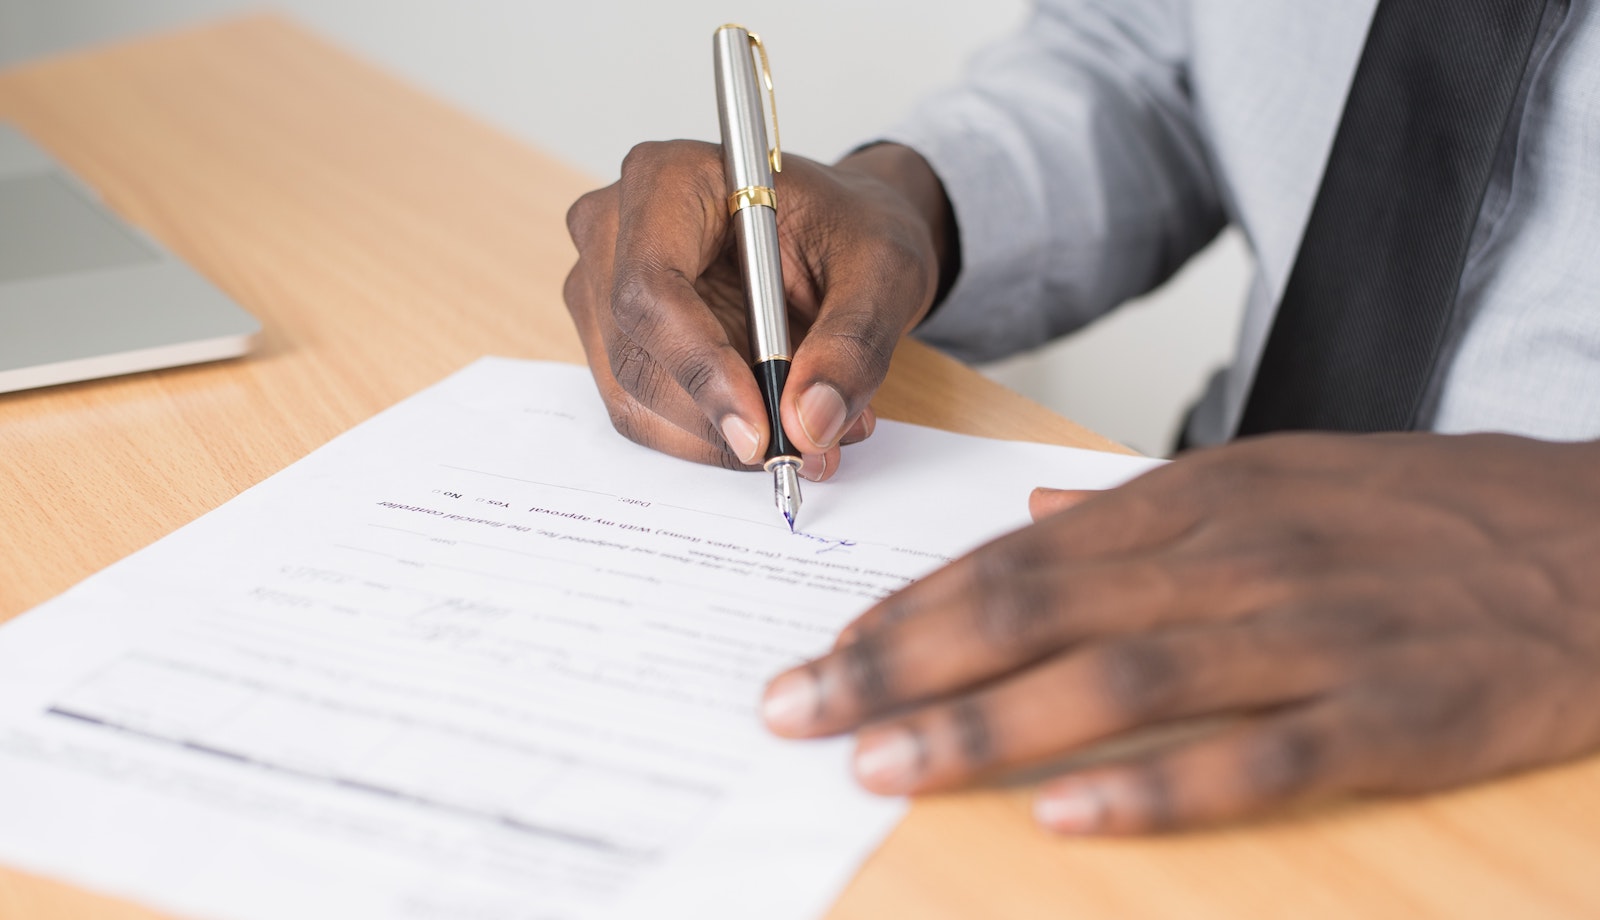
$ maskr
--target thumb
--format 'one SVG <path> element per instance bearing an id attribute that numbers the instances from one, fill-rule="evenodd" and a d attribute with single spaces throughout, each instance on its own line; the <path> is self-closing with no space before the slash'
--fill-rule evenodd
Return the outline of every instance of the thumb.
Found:
<path id="1" fill-rule="evenodd" d="M 892 356 L 901 337 L 925 309 L 929 294 L 922 283 L 901 283 L 889 272 L 866 284 L 841 283 L 830 287 L 822 301 L 816 319 L 795 351 L 781 411 L 785 430 L 804 453 L 818 453 L 838 445 L 844 436 L 860 428 L 869 403 L 888 373 Z"/>

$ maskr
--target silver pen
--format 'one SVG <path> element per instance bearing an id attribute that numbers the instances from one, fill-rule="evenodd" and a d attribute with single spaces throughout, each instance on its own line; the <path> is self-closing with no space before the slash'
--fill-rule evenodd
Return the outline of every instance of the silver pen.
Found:
<path id="1" fill-rule="evenodd" d="M 714 32 L 714 58 L 728 206 L 734 223 L 749 312 L 749 336 L 753 368 L 769 417 L 770 440 L 764 467 L 774 475 L 774 500 L 793 532 L 801 502 L 798 474 L 804 461 L 783 430 L 780 413 L 781 397 L 790 366 L 790 343 L 777 233 L 773 174 L 781 169 L 775 102 L 766 51 L 757 36 L 741 26 L 729 24 Z M 768 95 L 773 118 L 773 144 L 768 145 L 761 95 L 763 82 Z M 760 54 L 759 76 L 755 55 Z"/>

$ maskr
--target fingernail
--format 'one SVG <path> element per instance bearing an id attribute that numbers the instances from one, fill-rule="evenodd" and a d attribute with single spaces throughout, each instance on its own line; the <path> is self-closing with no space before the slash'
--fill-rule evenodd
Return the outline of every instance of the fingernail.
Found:
<path id="1" fill-rule="evenodd" d="M 861 783 L 874 791 L 895 794 L 909 792 L 918 778 L 920 753 L 918 743 L 911 733 L 904 729 L 895 729 L 870 736 L 861 741 L 854 759 L 854 770 Z"/>
<path id="2" fill-rule="evenodd" d="M 762 718 L 772 730 L 787 734 L 798 734 L 807 729 L 814 720 L 820 701 L 819 688 L 810 674 L 803 670 L 791 672 L 778 678 L 768 689 L 762 704 Z"/>
<path id="3" fill-rule="evenodd" d="M 1071 834 L 1084 834 L 1093 833 L 1101 827 L 1105 817 L 1105 799 L 1099 789 L 1090 784 L 1082 784 L 1041 794 L 1036 800 L 1034 808 L 1035 819 L 1038 823 L 1055 832 Z"/>
<path id="4" fill-rule="evenodd" d="M 831 447 L 841 434 L 847 410 L 845 402 L 840 393 L 833 387 L 825 383 L 815 383 L 800 398 L 797 404 L 797 411 L 801 425 L 807 436 L 818 446 L 825 449 Z"/>
<path id="5" fill-rule="evenodd" d="M 736 415 L 730 414 L 723 419 L 720 427 L 723 435 L 730 448 L 741 461 L 748 464 L 754 462 L 759 446 L 759 434 L 753 426 Z"/>

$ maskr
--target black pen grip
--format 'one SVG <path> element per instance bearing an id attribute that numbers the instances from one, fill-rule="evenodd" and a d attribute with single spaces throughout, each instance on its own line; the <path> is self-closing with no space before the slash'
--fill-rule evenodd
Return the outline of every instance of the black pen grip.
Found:
<path id="1" fill-rule="evenodd" d="M 753 368 L 769 416 L 769 446 L 765 459 L 786 456 L 799 457 L 800 453 L 783 430 L 780 411 L 781 399 L 791 362 L 785 358 L 772 358 L 756 364 Z"/>

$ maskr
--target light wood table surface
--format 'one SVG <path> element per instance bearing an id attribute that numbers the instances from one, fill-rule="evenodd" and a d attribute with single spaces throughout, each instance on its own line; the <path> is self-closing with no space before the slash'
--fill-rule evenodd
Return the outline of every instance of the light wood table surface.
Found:
<path id="1" fill-rule="evenodd" d="M 264 321 L 259 351 L 245 360 L 0 396 L 0 619 L 9 619 L 223 502 L 364 419 L 486 354 L 582 362 L 582 355 L 560 297 L 574 254 L 562 223 L 565 209 L 593 180 L 369 67 L 278 18 L 251 18 L 35 63 L 0 75 L 0 117 L 11 120 L 75 169 L 120 212 L 158 237 Z M 840 920 L 907 918 L 1600 917 L 1600 762 L 1590 761 L 1455 794 L 1405 802 L 1327 807 L 1246 827 L 1148 840 L 1056 841 L 1032 829 L 1025 790 L 998 789 L 923 799 L 845 893 L 831 916 Z M 1112 449 L 1117 446 L 913 342 L 902 347 L 876 407 L 885 416 L 976 434 Z M 0 869 L 0 920 L 133 920 L 158 914 L 21 872 Z"/>

